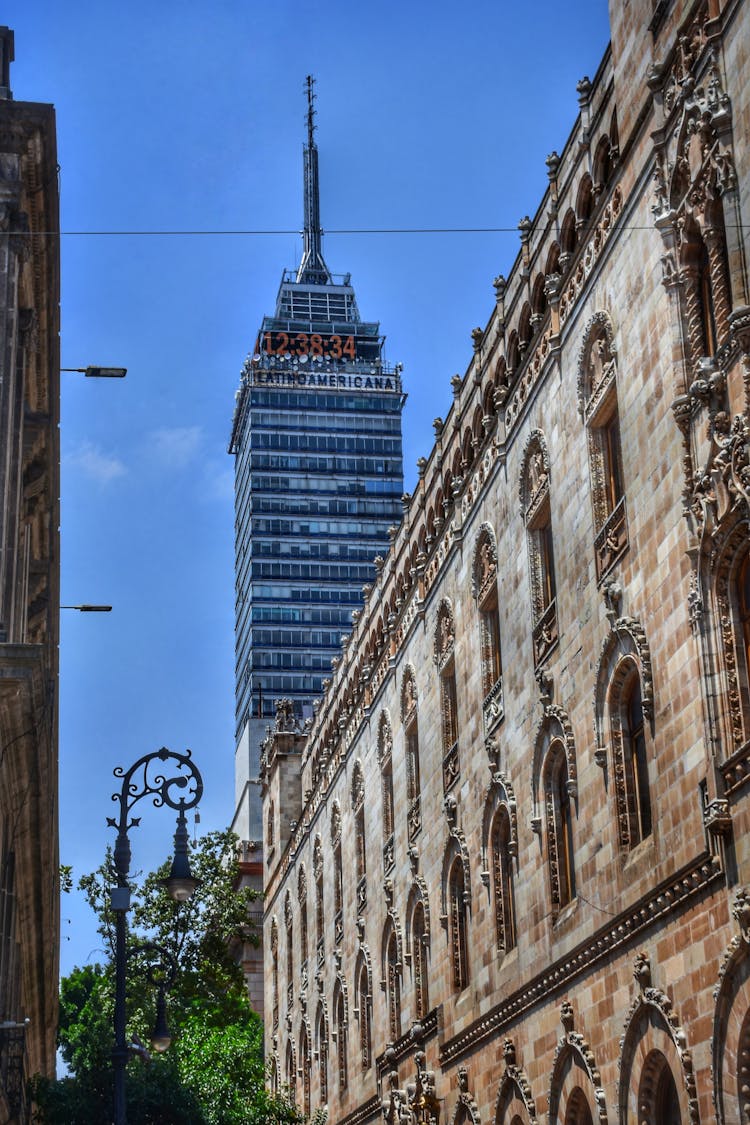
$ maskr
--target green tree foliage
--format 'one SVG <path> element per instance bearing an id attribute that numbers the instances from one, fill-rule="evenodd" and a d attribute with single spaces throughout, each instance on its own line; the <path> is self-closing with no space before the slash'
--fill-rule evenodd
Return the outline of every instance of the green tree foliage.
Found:
<path id="1" fill-rule="evenodd" d="M 273 1096 L 264 1088 L 263 1025 L 249 1004 L 242 972 L 233 954 L 244 941 L 255 939 L 248 921 L 248 909 L 255 896 L 249 889 L 237 891 L 236 837 L 229 832 L 208 834 L 191 847 L 190 865 L 200 884 L 191 902 L 179 906 L 166 894 L 160 882 L 168 873 L 168 866 L 131 882 L 132 906 L 129 915 L 128 993 L 127 998 L 128 1039 L 137 1044 L 147 1044 L 155 1015 L 155 989 L 148 979 L 148 955 L 137 947 L 153 941 L 173 955 L 178 967 L 168 998 L 168 1021 L 174 1042 L 167 1054 L 147 1059 L 145 1051 L 137 1051 L 127 1065 L 128 1120 L 141 1125 L 249 1125 L 302 1122 L 299 1112 L 284 1096 Z M 34 1086 L 38 1122 L 51 1125 L 108 1125 L 112 1118 L 112 1057 L 114 997 L 114 916 L 109 905 L 109 889 L 113 883 L 111 854 L 102 867 L 78 882 L 99 919 L 99 931 L 111 955 L 109 963 L 74 969 L 61 983 L 59 1047 L 71 1074 L 53 1083 L 39 1078 Z"/>

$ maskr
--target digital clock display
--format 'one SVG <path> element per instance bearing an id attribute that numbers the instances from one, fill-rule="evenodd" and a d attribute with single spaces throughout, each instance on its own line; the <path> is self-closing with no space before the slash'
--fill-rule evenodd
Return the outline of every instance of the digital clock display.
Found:
<path id="1" fill-rule="evenodd" d="M 256 354 L 271 356 L 324 357 L 341 360 L 353 360 L 357 358 L 356 340 L 353 335 L 326 334 L 301 332 L 292 334 L 281 331 L 270 331 L 261 334 L 256 347 Z"/>

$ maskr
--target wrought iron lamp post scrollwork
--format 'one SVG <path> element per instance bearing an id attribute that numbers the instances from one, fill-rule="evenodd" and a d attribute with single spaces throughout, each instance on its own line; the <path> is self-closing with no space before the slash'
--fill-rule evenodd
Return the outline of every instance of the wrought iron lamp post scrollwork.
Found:
<path id="1" fill-rule="evenodd" d="M 107 818 L 108 825 L 118 831 L 113 858 L 118 883 L 110 892 L 111 906 L 115 914 L 115 1006 L 114 1021 L 115 1043 L 112 1053 L 114 1077 L 114 1125 L 126 1125 L 125 1081 L 127 1057 L 125 994 L 127 959 L 126 945 L 127 929 L 127 911 L 130 906 L 129 876 L 131 855 L 129 829 L 140 825 L 140 817 L 130 816 L 134 805 L 144 797 L 151 797 L 156 808 L 166 805 L 178 812 L 175 836 L 175 853 L 169 877 L 163 883 L 176 902 L 186 902 L 198 885 L 189 868 L 187 822 L 184 814 L 197 805 L 203 793 L 203 781 L 189 750 L 182 754 L 163 748 L 141 757 L 126 773 L 121 766 L 114 770 L 115 777 L 122 778 L 121 792 L 112 794 L 112 800 L 119 803 L 119 818 Z M 170 956 L 159 947 L 147 943 L 139 949 L 155 951 L 161 960 L 156 969 L 149 969 L 149 977 L 158 989 L 156 1049 L 167 1049 L 169 1036 L 166 1025 L 165 992 L 174 977 L 176 965 L 163 961 Z M 174 772 L 168 777 L 165 766 L 167 762 L 172 763 Z M 158 969 L 159 976 L 155 979 L 152 973 Z"/>

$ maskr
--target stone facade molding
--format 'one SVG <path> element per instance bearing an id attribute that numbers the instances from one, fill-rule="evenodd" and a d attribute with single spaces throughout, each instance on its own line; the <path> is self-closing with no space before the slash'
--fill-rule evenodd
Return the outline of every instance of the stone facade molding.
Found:
<path id="1" fill-rule="evenodd" d="M 558 1042 L 553 1059 L 553 1065 L 548 1097 L 548 1124 L 553 1125 L 568 1119 L 569 1108 L 565 1106 L 574 1090 L 574 1070 L 565 1075 L 566 1061 L 572 1060 L 577 1070 L 582 1071 L 595 1103 L 596 1120 L 602 1125 L 608 1125 L 608 1118 L 605 1095 L 600 1072 L 589 1044 L 581 1033 L 574 1030 L 574 1011 L 570 1001 L 564 1000 L 561 1007 L 561 1021 L 565 1032 Z"/>
<path id="2" fill-rule="evenodd" d="M 629 1117 L 629 1107 L 635 1104 L 640 1109 L 640 1099 L 649 1093 L 650 1074 L 648 1066 L 644 1066 L 654 1054 L 662 1054 L 668 1064 L 677 1065 L 678 1071 L 673 1076 L 677 1084 L 681 1108 L 689 1125 L 700 1125 L 700 1119 L 692 1057 L 685 1031 L 669 997 L 661 990 L 652 986 L 650 962 L 647 954 L 641 953 L 634 960 L 634 974 L 639 990 L 625 1018 L 618 1062 L 620 1077 L 618 1097 L 620 1120 L 625 1122 Z"/>
<path id="3" fill-rule="evenodd" d="M 733 937 L 723 956 L 713 994 L 715 1005 L 711 1043 L 713 1090 L 713 1102 L 718 1125 L 730 1125 L 750 1118 L 750 1091 L 747 1083 L 738 1079 L 750 1056 L 750 890 L 743 886 L 736 892 L 732 907 L 732 912 L 740 931 Z"/>
<path id="4" fill-rule="evenodd" d="M 525 1070 L 517 1064 L 515 1044 L 511 1038 L 505 1038 L 503 1044 L 504 1072 L 500 1080 L 495 1105 L 494 1121 L 499 1125 L 508 1125 L 518 1117 L 532 1125 L 540 1125 L 535 1102 Z"/>
<path id="5" fill-rule="evenodd" d="M 606 398 L 609 391 L 615 380 L 617 353 L 614 342 L 614 330 L 610 316 L 606 311 L 599 310 L 591 316 L 583 331 L 583 342 L 580 349 L 578 361 L 577 388 L 579 412 L 585 423 L 595 417 L 601 404 Z"/>
<path id="6" fill-rule="evenodd" d="M 486 597 L 492 586 L 497 580 L 497 544 L 495 532 L 491 525 L 485 521 L 481 525 L 477 532 L 474 546 L 471 571 L 472 575 L 472 595 L 476 603 L 481 603 Z"/>

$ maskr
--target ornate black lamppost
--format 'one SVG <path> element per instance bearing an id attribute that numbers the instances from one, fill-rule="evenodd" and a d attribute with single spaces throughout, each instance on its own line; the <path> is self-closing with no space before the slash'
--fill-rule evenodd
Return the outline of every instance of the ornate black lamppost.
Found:
<path id="1" fill-rule="evenodd" d="M 115 1043 L 112 1054 L 114 1075 L 114 1125 L 126 1125 L 125 1081 L 127 1056 L 125 996 L 127 955 L 126 951 L 127 911 L 130 906 L 130 891 L 128 882 L 131 854 L 128 830 L 140 824 L 140 818 L 129 816 L 133 807 L 141 798 L 151 796 L 156 807 L 167 805 L 178 811 L 174 858 L 169 876 L 163 883 L 176 902 L 186 902 L 191 896 L 198 884 L 189 867 L 187 826 L 185 812 L 197 805 L 202 795 L 203 787 L 202 777 L 193 762 L 189 750 L 182 754 L 163 748 L 141 758 L 125 773 L 120 766 L 114 770 L 115 776 L 123 779 L 121 791 L 112 795 L 112 801 L 119 802 L 119 818 L 107 818 L 107 824 L 118 831 L 114 854 L 117 884 L 110 892 L 111 906 L 115 914 L 116 932 L 115 964 L 116 976 L 114 1025 Z M 167 1037 L 163 976 L 154 980 L 159 990 L 157 1009 L 157 1050 Z M 175 762 L 175 775 L 166 777 L 162 763 Z M 179 798 L 178 791 L 187 791 Z M 165 951 L 158 950 L 161 957 Z"/>

